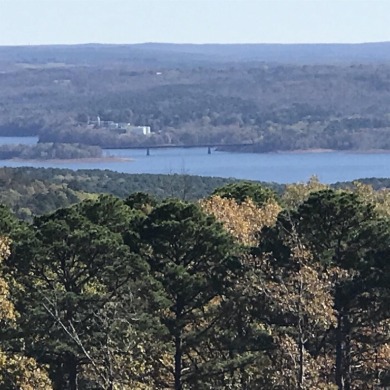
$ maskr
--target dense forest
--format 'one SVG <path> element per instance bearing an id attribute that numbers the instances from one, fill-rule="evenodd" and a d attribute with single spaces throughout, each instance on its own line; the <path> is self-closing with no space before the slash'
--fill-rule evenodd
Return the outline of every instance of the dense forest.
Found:
<path id="1" fill-rule="evenodd" d="M 249 146 L 232 148 L 252 152 L 319 148 L 326 149 L 355 150 L 390 149 L 390 67 L 386 58 L 387 45 L 377 45 L 341 47 L 325 46 L 248 47 L 239 45 L 225 48 L 173 46 L 97 46 L 9 48 L 0 48 L 3 55 L 0 61 L 0 135 L 39 135 L 40 142 L 73 143 L 110 147 L 169 144 L 181 145 L 250 143 Z M 107 128 L 87 125 L 98 117 L 102 120 L 151 126 L 152 136 L 143 136 L 128 132 L 120 134 Z"/>
<path id="2" fill-rule="evenodd" d="M 134 192 L 148 192 L 160 200 L 171 197 L 175 197 L 184 200 L 196 200 L 209 195 L 218 187 L 236 181 L 233 179 L 229 179 L 182 175 L 123 174 L 107 170 L 81 170 L 75 171 L 68 169 L 20 168 L 6 168 L 0 168 L 0 202 L 8 207 L 20 218 L 30 220 L 35 215 L 42 215 L 71 205 L 86 199 L 95 198 L 102 193 L 111 194 L 123 198 Z M 269 186 L 275 188 L 283 188 L 271 183 Z"/>
<path id="3" fill-rule="evenodd" d="M 377 191 L 359 182 L 350 189 L 330 189 L 313 179 L 308 184 L 288 185 L 281 196 L 257 183 L 230 183 L 213 191 L 212 195 L 192 203 L 174 199 L 159 200 L 145 193 L 134 193 L 122 199 L 109 195 L 101 195 L 68 208 L 34 218 L 30 223 L 20 221 L 5 207 L 0 208 L 1 261 L 0 286 L 0 382 L 3 389 L 81 389 L 177 390 L 192 389 L 260 389 L 279 390 L 314 389 L 357 390 L 386 388 L 390 383 L 389 297 L 390 197 L 387 191 Z"/>
<path id="4" fill-rule="evenodd" d="M 77 170 L 50 168 L 49 169 L 24 167 L 20 168 L 11 168 L 5 167 L 0 169 L 0 203 L 9 207 L 16 216 L 21 219 L 31 221 L 33 217 L 49 213 L 61 208 L 67 207 L 87 199 L 96 199 L 101 193 L 110 194 L 125 199 L 130 193 L 141 192 L 147 192 L 160 201 L 172 197 L 187 201 L 195 201 L 209 196 L 219 187 L 237 182 L 239 180 L 214 177 L 206 177 L 174 174 L 170 175 L 140 174 L 131 174 L 119 173 L 107 170 Z M 369 185 L 385 198 L 390 190 L 390 179 L 382 178 L 371 178 L 367 179 L 359 179 L 360 183 Z M 274 191 L 281 197 L 287 187 L 280 183 L 257 183 Z M 338 189 L 352 189 L 356 187 L 354 183 L 341 182 L 327 187 Z M 317 179 L 313 178 L 310 182 Z"/>

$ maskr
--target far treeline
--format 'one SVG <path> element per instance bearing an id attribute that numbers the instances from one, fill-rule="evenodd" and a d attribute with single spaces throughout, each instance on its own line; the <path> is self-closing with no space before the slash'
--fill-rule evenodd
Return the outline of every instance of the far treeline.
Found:
<path id="1" fill-rule="evenodd" d="M 173 174 L 169 175 L 139 174 L 128 174 L 115 172 L 108 170 L 78 170 L 47 168 L 31 168 L 27 167 L 15 168 L 4 167 L 0 169 L 0 202 L 10 208 L 17 217 L 26 220 L 32 220 L 33 216 L 50 213 L 60 208 L 64 208 L 87 199 L 95 199 L 102 193 L 114 195 L 123 199 L 133 192 L 145 192 L 149 193 L 159 200 L 173 197 L 188 201 L 195 201 L 210 195 L 217 187 L 236 182 L 236 179 L 232 179 Z M 279 191 L 284 187 L 275 183 L 262 184 Z"/>
<path id="2" fill-rule="evenodd" d="M 56 159 L 60 160 L 67 159 L 78 159 L 103 158 L 103 154 L 102 149 L 96 146 L 91 146 L 78 144 L 62 143 L 61 144 L 55 143 L 39 143 L 35 145 L 12 144 L 0 145 L 0 160 L 13 159 L 21 159 L 28 160 L 32 159 L 37 160 L 47 160 Z"/>
<path id="3" fill-rule="evenodd" d="M 10 208 L 17 217 L 30 222 L 34 217 L 53 212 L 58 209 L 68 207 L 87 199 L 96 199 L 101 193 L 110 194 L 125 199 L 129 194 L 137 192 L 145 192 L 150 194 L 160 201 L 169 198 L 176 198 L 186 201 L 196 201 L 211 195 L 216 188 L 226 185 L 241 182 L 232 178 L 205 177 L 182 174 L 163 175 L 153 174 L 128 174 L 115 172 L 108 170 L 77 170 L 50 168 L 32 168 L 28 167 L 14 168 L 5 167 L 0 169 L 0 202 Z M 390 179 L 372 178 L 370 179 L 359 179 L 360 183 L 369 185 L 385 198 L 390 188 Z M 274 183 L 247 182 L 250 184 L 255 183 L 271 189 L 281 196 L 288 187 L 282 184 Z M 332 188 L 349 189 L 354 188 L 354 184 L 345 182 L 331 185 Z M 317 178 L 312 178 L 309 182 L 317 182 Z"/>
<path id="4" fill-rule="evenodd" d="M 251 152 L 262 152 L 318 148 L 344 150 L 357 150 L 390 149 L 390 67 L 387 56 L 388 44 L 346 47 L 318 46 L 255 47 L 251 46 L 217 48 L 208 46 L 194 46 L 184 47 L 171 45 L 99 46 L 1 48 L 0 72 L 0 135 L 38 135 L 42 143 L 69 143 L 108 147 L 172 144 L 179 145 L 250 143 L 250 146 L 229 148 Z M 152 136 L 143 136 L 127 131 L 120 132 L 90 124 L 99 117 L 104 121 L 152 127 Z"/>
<path id="5" fill-rule="evenodd" d="M 349 189 L 331 189 L 313 179 L 308 184 L 288 185 L 281 196 L 258 183 L 230 183 L 215 189 L 211 195 L 191 203 L 173 198 L 160 201 L 146 193 L 134 193 L 122 199 L 105 194 L 33 219 L 29 224 L 19 220 L 4 206 L 0 207 L 0 388 L 10 390 L 28 389 L 59 390 L 205 390 L 209 389 L 266 390 L 344 390 L 387 389 L 390 385 L 390 194 L 385 191 L 375 191 L 368 185 L 357 183 Z"/>

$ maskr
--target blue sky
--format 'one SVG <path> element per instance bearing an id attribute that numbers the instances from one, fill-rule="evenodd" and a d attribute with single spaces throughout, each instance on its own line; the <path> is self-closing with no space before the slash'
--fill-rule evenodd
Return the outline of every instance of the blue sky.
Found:
<path id="1" fill-rule="evenodd" d="M 0 45 L 19 45 L 34 44 L 117 43 L 166 42 L 185 43 L 300 43 L 367 42 L 390 41 L 390 0 L 182 0 L 0 0 Z"/>

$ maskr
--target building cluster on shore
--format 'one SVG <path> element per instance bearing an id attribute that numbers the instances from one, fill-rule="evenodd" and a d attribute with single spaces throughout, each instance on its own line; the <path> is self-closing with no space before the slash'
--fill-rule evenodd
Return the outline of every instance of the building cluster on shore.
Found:
<path id="1" fill-rule="evenodd" d="M 145 135 L 147 136 L 151 134 L 151 130 L 150 126 L 136 126 L 129 123 L 118 122 L 110 121 L 105 121 L 101 120 L 99 116 L 97 116 L 96 120 L 92 120 L 88 121 L 88 125 L 97 128 L 103 128 L 121 134 L 130 133 L 140 135 Z"/>

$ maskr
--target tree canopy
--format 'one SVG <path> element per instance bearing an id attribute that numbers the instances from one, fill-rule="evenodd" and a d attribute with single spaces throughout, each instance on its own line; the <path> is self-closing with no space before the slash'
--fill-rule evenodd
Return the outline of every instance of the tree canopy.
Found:
<path id="1" fill-rule="evenodd" d="M 36 218 L 30 223 L 20 223 L 6 207 L 1 208 L 2 224 L 0 283 L 0 388 L 28 390 L 38 388 L 59 390 L 170 389 L 176 390 L 220 388 L 243 389 L 322 389 L 353 390 L 385 386 L 389 379 L 390 356 L 389 337 L 390 223 L 383 195 L 360 185 L 345 190 L 325 188 L 318 184 L 289 186 L 287 201 L 277 202 L 274 194 L 258 186 L 245 184 L 233 187 L 240 194 L 256 193 L 258 204 L 249 195 L 238 198 L 215 195 L 194 203 L 176 199 L 156 200 L 147 193 L 134 193 L 123 200 L 110 195 L 101 195 Z"/>

